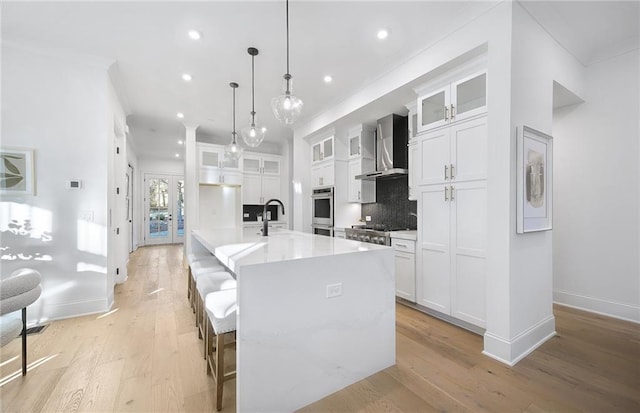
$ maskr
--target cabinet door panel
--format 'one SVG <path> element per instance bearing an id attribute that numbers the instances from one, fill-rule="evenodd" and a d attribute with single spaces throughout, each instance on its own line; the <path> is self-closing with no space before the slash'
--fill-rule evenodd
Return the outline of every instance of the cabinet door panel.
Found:
<path id="1" fill-rule="evenodd" d="M 220 166 L 220 154 L 221 153 L 212 151 L 202 150 L 201 153 L 201 166 L 216 167 L 216 168 Z"/>
<path id="2" fill-rule="evenodd" d="M 435 91 L 427 95 L 419 97 L 417 105 L 418 113 L 418 132 L 426 131 L 426 130 L 441 126 L 448 123 L 449 113 L 448 115 L 449 95 L 450 88 L 447 85 L 446 87 Z"/>
<path id="3" fill-rule="evenodd" d="M 408 180 L 408 199 L 413 201 L 417 200 L 417 185 L 420 180 L 418 172 L 421 170 L 419 162 L 421 158 L 419 158 L 419 146 L 416 142 L 409 145 L 409 152 L 408 167 L 409 171 Z"/>
<path id="4" fill-rule="evenodd" d="M 487 139 L 488 135 L 487 122 L 487 116 L 451 126 L 451 163 L 454 167 L 454 181 L 462 181 L 482 179 L 486 179 L 487 173 Z"/>
<path id="5" fill-rule="evenodd" d="M 248 173 L 260 173 L 260 160 L 261 159 L 248 156 L 245 155 L 243 159 L 243 172 Z"/>
<path id="6" fill-rule="evenodd" d="M 200 172 L 199 183 L 208 184 L 217 184 L 221 183 L 221 171 L 219 168 L 205 167 L 201 167 Z"/>
<path id="7" fill-rule="evenodd" d="M 279 177 L 271 176 L 266 176 L 262 175 L 262 187 L 263 203 L 270 199 L 275 199 L 273 198 L 279 199 L 281 194 L 281 182 Z"/>
<path id="8" fill-rule="evenodd" d="M 418 183 L 420 185 L 439 183 L 446 181 L 445 174 L 445 167 L 449 167 L 450 161 L 449 128 L 440 130 L 429 133 L 420 138 L 420 152 L 421 164 L 417 165 L 419 169 L 416 173 L 419 178 Z"/>
<path id="9" fill-rule="evenodd" d="M 327 159 L 333 157 L 333 138 L 330 138 L 323 141 L 323 159 Z"/>
<path id="10" fill-rule="evenodd" d="M 441 312 L 449 314 L 450 310 L 450 247 L 449 220 L 450 216 L 449 201 L 445 201 L 445 185 L 434 185 L 421 189 L 419 203 L 420 210 L 418 227 L 420 244 L 419 249 L 419 261 L 418 290 L 417 294 L 418 303 Z"/>
<path id="11" fill-rule="evenodd" d="M 348 167 L 348 202 L 360 202 L 361 196 L 362 181 L 355 179 L 355 176 L 360 175 L 362 170 L 360 159 L 356 159 L 349 162 Z"/>
<path id="12" fill-rule="evenodd" d="M 452 266 L 451 270 L 453 295 L 452 300 L 452 315 L 463 320 L 482 327 L 485 327 L 485 305 L 486 293 L 485 288 L 486 266 L 486 181 L 481 181 L 461 183 L 454 185 L 454 199 L 451 203 L 451 223 Z"/>
<path id="13" fill-rule="evenodd" d="M 396 285 L 396 295 L 412 302 L 415 302 L 415 254 L 399 252 L 395 252 L 395 263 Z"/>
<path id="14" fill-rule="evenodd" d="M 350 158 L 355 157 L 357 157 L 361 155 L 360 141 L 360 137 L 361 136 L 357 135 L 355 136 L 351 136 L 349 139 L 349 156 Z"/>
<path id="15" fill-rule="evenodd" d="M 243 204 L 260 204 L 262 203 L 261 199 L 262 195 L 261 181 L 262 179 L 260 175 L 245 174 L 243 177 L 242 190 L 243 200 Z"/>
<path id="16" fill-rule="evenodd" d="M 487 99 L 486 88 L 486 72 L 473 75 L 452 83 L 452 103 L 454 107 L 454 115 L 452 120 L 457 121 L 485 112 Z"/>
<path id="17" fill-rule="evenodd" d="M 321 149 L 321 143 L 319 143 L 312 146 L 312 161 L 315 162 L 322 160 Z"/>
<path id="18" fill-rule="evenodd" d="M 276 160 L 263 159 L 263 173 L 266 174 L 275 175 L 279 175 L 280 173 L 280 161 Z"/>

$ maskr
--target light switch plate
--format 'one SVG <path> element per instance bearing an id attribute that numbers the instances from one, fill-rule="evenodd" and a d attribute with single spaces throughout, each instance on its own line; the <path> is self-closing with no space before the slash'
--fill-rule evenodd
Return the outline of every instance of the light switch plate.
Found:
<path id="1" fill-rule="evenodd" d="M 371 216 L 367 215 L 366 217 L 365 215 L 365 220 L 366 222 L 370 222 L 371 220 Z"/>
<path id="2" fill-rule="evenodd" d="M 326 298 L 332 298 L 337 297 L 342 295 L 342 283 L 339 283 L 335 284 L 331 284 L 326 286 Z"/>

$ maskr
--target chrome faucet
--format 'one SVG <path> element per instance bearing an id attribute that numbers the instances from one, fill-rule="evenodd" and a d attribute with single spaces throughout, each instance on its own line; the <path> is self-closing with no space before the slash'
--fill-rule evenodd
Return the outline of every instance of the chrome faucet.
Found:
<path id="1" fill-rule="evenodd" d="M 280 200 L 276 199 L 270 199 L 264 204 L 263 215 L 263 224 L 262 235 L 264 236 L 268 236 L 268 220 L 267 209 L 268 205 L 272 202 L 276 202 L 281 206 L 282 210 L 282 215 L 285 215 L 285 211 L 283 203 Z"/>

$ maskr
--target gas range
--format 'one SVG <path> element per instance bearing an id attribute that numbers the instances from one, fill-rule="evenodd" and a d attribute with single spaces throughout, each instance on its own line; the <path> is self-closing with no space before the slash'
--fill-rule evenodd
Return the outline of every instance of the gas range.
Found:
<path id="1" fill-rule="evenodd" d="M 391 227 L 379 224 L 368 226 L 355 226 L 345 229 L 345 235 L 346 239 L 354 240 L 358 241 L 390 246 L 391 244 L 391 238 L 390 234 L 392 231 L 403 230 L 407 228 Z"/>

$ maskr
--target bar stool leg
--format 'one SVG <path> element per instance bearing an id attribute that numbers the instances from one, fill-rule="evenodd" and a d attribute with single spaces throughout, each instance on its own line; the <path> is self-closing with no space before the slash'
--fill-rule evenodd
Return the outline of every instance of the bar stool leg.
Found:
<path id="1" fill-rule="evenodd" d="M 22 309 L 22 322 L 23 326 L 22 333 L 22 375 L 25 376 L 27 372 L 27 333 L 26 322 L 27 318 L 26 307 Z"/>
<path id="2" fill-rule="evenodd" d="M 215 374 L 216 380 L 216 408 L 218 412 L 222 409 L 223 389 L 224 381 L 225 377 L 224 372 L 224 334 L 217 334 L 216 337 L 216 364 L 215 368 L 216 370 Z"/>

